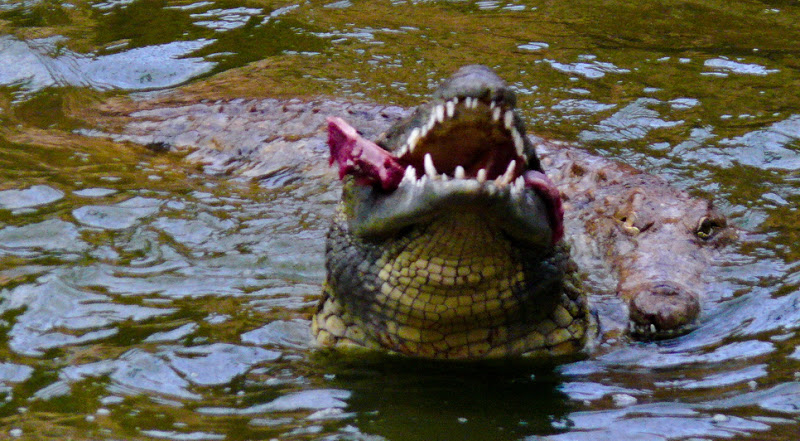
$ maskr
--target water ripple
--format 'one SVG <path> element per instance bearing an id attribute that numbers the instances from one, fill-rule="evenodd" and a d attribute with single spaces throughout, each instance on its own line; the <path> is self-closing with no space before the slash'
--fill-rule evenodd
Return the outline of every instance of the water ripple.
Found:
<path id="1" fill-rule="evenodd" d="M 18 190 L 13 189 L 0 191 L 0 209 L 5 209 L 12 210 L 39 206 L 49 204 L 63 198 L 64 193 L 51 187 L 44 185 L 35 185 L 26 189 Z"/>
<path id="2" fill-rule="evenodd" d="M 0 313 L 13 310 L 25 310 L 17 318 L 9 333 L 9 348 L 20 355 L 41 356 L 46 349 L 79 344 L 106 338 L 116 334 L 118 329 L 111 326 L 122 321 L 131 320 L 139 321 L 167 314 L 174 313 L 173 309 L 148 307 L 115 303 L 112 299 L 105 295 L 84 291 L 68 284 L 54 273 L 40 278 L 35 284 L 25 284 L 3 292 L 3 297 L 0 303 Z"/>
<path id="3" fill-rule="evenodd" d="M 114 54 L 99 56 L 84 55 L 58 47 L 63 37 L 53 37 L 24 41 L 7 36 L 0 36 L 0 61 L 5 67 L 0 75 L 0 85 L 19 85 L 28 94 L 53 86 L 87 86 L 102 90 L 112 89 L 133 90 L 159 89 L 176 85 L 210 71 L 216 63 L 186 56 L 210 44 L 214 40 L 180 41 L 134 49 Z"/>

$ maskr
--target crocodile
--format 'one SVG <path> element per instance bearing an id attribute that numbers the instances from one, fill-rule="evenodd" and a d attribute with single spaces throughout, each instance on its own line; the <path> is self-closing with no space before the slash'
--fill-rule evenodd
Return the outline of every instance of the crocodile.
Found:
<path id="1" fill-rule="evenodd" d="M 588 272 L 575 263 L 574 255 L 602 256 L 595 270 L 613 273 L 619 298 L 628 309 L 629 333 L 638 339 L 670 338 L 690 331 L 696 325 L 707 284 L 703 277 L 715 250 L 735 235 L 711 202 L 681 193 L 654 176 L 529 135 L 516 109 L 516 94 L 490 68 L 474 65 L 461 68 L 434 93 L 432 98 L 370 142 L 340 117 L 328 118 L 328 145 L 343 184 L 342 201 L 328 233 L 326 249 L 326 279 L 311 330 L 319 346 L 378 349 L 408 356 L 441 359 L 470 359 L 514 356 L 549 357 L 579 354 L 598 332 L 584 280 Z"/>
<path id="2" fill-rule="evenodd" d="M 738 234 L 710 202 L 677 189 L 659 177 L 586 151 L 582 146 L 525 135 L 517 116 L 511 114 L 527 153 L 533 152 L 557 188 L 563 204 L 563 239 L 556 245 L 575 262 L 592 314 L 584 320 L 591 326 L 592 315 L 598 318 L 602 334 L 598 342 L 626 341 L 625 333 L 642 340 L 674 337 L 691 330 L 718 295 L 713 288 L 718 266 L 729 260 L 725 253 Z M 422 126 L 424 111 L 432 107 L 438 98 L 416 110 L 401 107 L 329 98 L 307 99 L 199 99 L 194 95 L 175 94 L 142 101 L 111 100 L 88 116 L 93 126 L 105 128 L 88 134 L 149 146 L 155 150 L 190 151 L 185 160 L 201 164 L 206 172 L 238 175 L 246 179 L 258 180 L 269 187 L 301 182 L 325 193 L 325 206 L 314 208 L 314 212 L 328 213 L 327 199 L 333 203 L 339 187 L 322 156 L 329 152 L 326 116 L 337 115 L 347 119 L 363 138 L 376 139 L 387 148 L 403 143 L 401 127 Z M 323 322 L 316 314 L 316 335 L 323 345 L 344 346 L 348 341 L 335 334 L 345 331 L 358 334 L 360 328 L 343 326 L 340 301 L 322 302 L 322 309 L 330 313 Z M 373 191 L 370 187 L 358 189 L 358 169 L 353 169 L 354 176 L 345 176 L 345 195 Z M 508 97 L 504 105 L 511 111 L 511 95 L 499 79 L 492 80 L 497 95 Z M 332 224 L 325 218 L 309 228 L 325 230 Z M 384 348 L 376 340 L 365 339 L 357 345 Z M 488 70 L 475 68 L 475 76 L 494 77 Z M 492 355 L 505 356 L 519 351 L 498 349 Z M 582 345 L 580 339 L 564 346 L 573 351 Z M 322 298 L 330 298 L 331 286 L 326 284 Z M 418 176 L 424 175 L 424 155 L 422 167 L 413 169 Z M 433 158 L 437 171 L 443 171 L 444 164 Z M 474 119 L 477 130 L 484 119 Z M 336 317 L 327 329 L 327 317 Z M 476 99 L 476 109 L 485 102 Z M 387 158 L 372 147 L 371 152 Z"/>

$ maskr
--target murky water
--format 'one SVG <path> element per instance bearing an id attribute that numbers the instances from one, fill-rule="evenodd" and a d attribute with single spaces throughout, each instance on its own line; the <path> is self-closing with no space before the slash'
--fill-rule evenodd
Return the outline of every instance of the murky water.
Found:
<path id="1" fill-rule="evenodd" d="M 315 439 L 370 440 L 667 440 L 734 439 L 791 440 L 800 438 L 800 232 L 797 209 L 800 198 L 800 9 L 791 2 L 597 2 L 461 2 L 324 2 L 119 0 L 102 2 L 0 1 L 0 439 L 150 439 L 195 440 Z M 746 233 L 722 263 L 701 327 L 689 335 L 662 343 L 608 342 L 587 360 L 554 367 L 519 362 L 454 365 L 388 359 L 332 360 L 308 351 L 308 319 L 324 275 L 322 255 L 326 225 L 338 197 L 319 136 L 311 136 L 303 152 L 258 151 L 274 131 L 249 110 L 279 105 L 264 98 L 322 95 L 405 106 L 416 104 L 459 65 L 478 62 L 493 66 L 519 90 L 523 114 L 536 134 L 582 143 L 587 149 L 663 176 L 676 186 L 711 199 Z M 193 154 L 158 152 L 164 144 L 201 148 Z"/>

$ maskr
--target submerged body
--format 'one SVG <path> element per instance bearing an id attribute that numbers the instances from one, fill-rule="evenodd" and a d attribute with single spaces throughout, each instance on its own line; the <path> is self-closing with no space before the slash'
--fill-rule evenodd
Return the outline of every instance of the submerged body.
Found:
<path id="1" fill-rule="evenodd" d="M 657 339 L 674 337 L 690 331 L 696 327 L 704 298 L 712 287 L 713 275 L 709 272 L 723 247 L 737 238 L 737 231 L 728 225 L 726 218 L 715 209 L 711 201 L 691 196 L 670 186 L 662 179 L 617 162 L 591 155 L 579 150 L 565 149 L 566 145 L 538 139 L 534 141 L 548 171 L 564 196 L 565 222 L 574 258 L 583 263 L 582 273 L 588 277 L 593 272 L 611 274 L 614 286 L 609 287 L 627 308 L 629 333 L 640 339 Z"/>
<path id="2" fill-rule="evenodd" d="M 320 345 L 380 348 L 412 356 L 464 359 L 516 355 L 565 355 L 579 351 L 594 332 L 586 291 L 582 286 L 580 273 L 563 239 L 562 191 L 570 208 L 596 221 L 582 224 L 582 236 L 604 247 L 613 268 L 620 274 L 618 292 L 630 306 L 631 330 L 638 335 L 658 338 L 688 331 L 700 312 L 699 274 L 705 257 L 700 250 L 725 223 L 707 202 L 693 200 L 694 210 L 685 210 L 687 197 L 675 199 L 676 208 L 650 182 L 631 170 L 590 173 L 568 161 L 548 160 L 560 176 L 586 174 L 589 186 L 577 179 L 568 191 L 549 180 L 515 110 L 515 96 L 493 72 L 482 66 L 466 66 L 443 85 L 430 102 L 390 129 L 373 145 L 339 119 L 329 121 L 331 154 L 346 181 L 340 211 L 330 231 L 326 253 L 328 275 L 323 296 L 313 320 L 313 332 Z M 640 238 L 661 233 L 666 238 L 691 238 L 677 270 L 658 246 L 639 246 Z"/>
<path id="3" fill-rule="evenodd" d="M 637 338 L 662 338 L 692 330 L 714 274 L 714 264 L 733 232 L 708 202 L 677 190 L 661 179 L 610 160 L 591 155 L 570 144 L 525 138 L 531 152 L 535 146 L 543 167 L 557 188 L 564 205 L 564 238 L 555 246 L 545 240 L 537 242 L 543 253 L 533 256 L 535 260 L 547 255 L 560 255 L 563 293 L 579 293 L 571 303 L 578 308 L 563 307 L 546 318 L 543 308 L 559 302 L 560 296 L 541 299 L 531 295 L 516 304 L 528 306 L 511 315 L 516 323 L 515 343 L 496 346 L 498 331 L 455 332 L 449 357 L 500 356 L 523 353 L 524 328 L 533 343 L 549 339 L 559 349 L 538 351 L 545 354 L 578 350 L 593 333 L 591 326 L 578 338 L 566 338 L 562 330 L 576 323 L 589 323 L 585 304 L 596 305 L 603 328 L 628 329 Z M 134 103 L 136 108 L 108 109 L 97 124 L 126 127 L 116 139 L 151 145 L 196 149 L 188 158 L 205 164 L 208 171 L 238 174 L 267 182 L 300 179 L 313 186 L 326 188 L 331 177 L 323 157 L 326 148 L 325 116 L 340 115 L 358 128 L 364 138 L 377 139 L 385 132 L 401 147 L 405 140 L 402 129 L 429 123 L 430 113 L 416 113 L 398 107 L 325 100 L 311 101 L 271 99 L 222 101 L 204 104 L 194 102 Z M 318 340 L 325 345 L 354 343 L 369 347 L 388 347 L 365 331 L 397 330 L 405 318 L 405 309 L 426 300 L 425 294 L 419 299 L 391 293 L 385 303 L 373 302 L 373 315 L 359 315 L 381 291 L 379 284 L 366 285 L 370 296 L 354 297 L 351 306 L 327 299 L 337 295 L 328 282 L 315 320 Z M 352 278 L 362 269 L 344 264 L 358 255 L 334 252 L 333 244 L 355 241 L 373 255 L 399 249 L 397 243 L 391 246 L 378 234 L 362 240 L 357 234 L 377 232 L 393 206 L 416 209 L 414 219 L 427 205 L 414 205 L 414 195 L 432 198 L 459 195 L 459 191 L 437 192 L 437 184 L 427 180 L 425 184 L 384 206 L 384 211 L 360 210 L 359 233 L 355 234 L 345 211 L 332 224 L 330 245 L 328 267 Z M 531 217 L 518 210 L 515 218 L 526 226 L 510 235 L 534 242 L 554 233 L 545 200 L 535 197 Z M 449 300 L 452 315 L 497 305 L 467 296 Z M 472 240 L 467 249 L 485 248 L 486 255 L 501 253 L 503 240 L 483 240 L 481 235 L 466 235 Z M 457 227 L 469 232 L 476 215 L 458 220 L 442 216 L 439 229 L 446 232 Z M 453 182 L 457 169 L 447 159 L 433 157 L 434 167 Z M 493 218 L 502 222 L 485 230 L 487 234 L 518 224 L 502 209 Z M 427 252 L 433 273 L 452 259 L 437 256 L 433 249 Z M 414 158 L 416 183 L 426 174 L 424 155 Z M 513 280 L 513 265 L 502 263 L 503 270 L 485 270 Z M 483 133 L 474 126 L 461 125 L 457 131 L 472 135 Z M 493 116 L 474 114 L 471 123 L 492 122 Z M 462 195 L 478 184 L 464 180 L 460 189 Z M 399 259 L 397 280 L 409 282 Z M 492 214 L 492 206 L 482 205 L 472 213 Z M 401 330 L 413 342 L 417 336 L 414 327 Z M 132 115 L 136 119 L 119 121 L 119 115 Z M 492 313 L 478 322 L 492 324 Z M 360 264 L 373 273 L 377 265 Z M 402 352 L 415 354 L 412 343 Z M 490 172 L 504 175 L 501 165 Z M 397 180 L 397 174 L 389 174 L 385 181 Z M 539 190 L 553 190 L 553 186 L 539 185 Z M 505 130 L 505 111 L 499 128 Z M 518 119 L 512 115 L 512 127 L 517 127 Z M 368 194 L 364 187 L 353 195 Z M 476 180 L 478 170 L 472 169 L 470 175 Z M 383 326 L 363 325 L 383 321 Z M 458 275 L 460 263 L 452 266 Z M 444 116 L 450 111 L 445 103 Z"/>

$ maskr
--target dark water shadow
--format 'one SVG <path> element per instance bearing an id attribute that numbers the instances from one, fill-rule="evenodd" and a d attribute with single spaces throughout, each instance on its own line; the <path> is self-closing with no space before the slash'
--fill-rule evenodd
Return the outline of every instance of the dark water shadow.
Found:
<path id="1" fill-rule="evenodd" d="M 411 441 L 455 439 L 462 440 L 515 440 L 533 434 L 541 435 L 552 434 L 567 428 L 566 417 L 576 407 L 565 394 L 557 390 L 563 379 L 554 369 L 555 364 L 521 359 L 462 362 L 412 359 L 376 354 L 354 357 L 317 353 L 312 356 L 313 362 L 324 369 L 333 387 L 349 390 L 352 394 L 348 400 L 348 411 L 356 413 L 355 422 L 361 432 L 383 436 L 389 440 L 400 439 Z"/>

